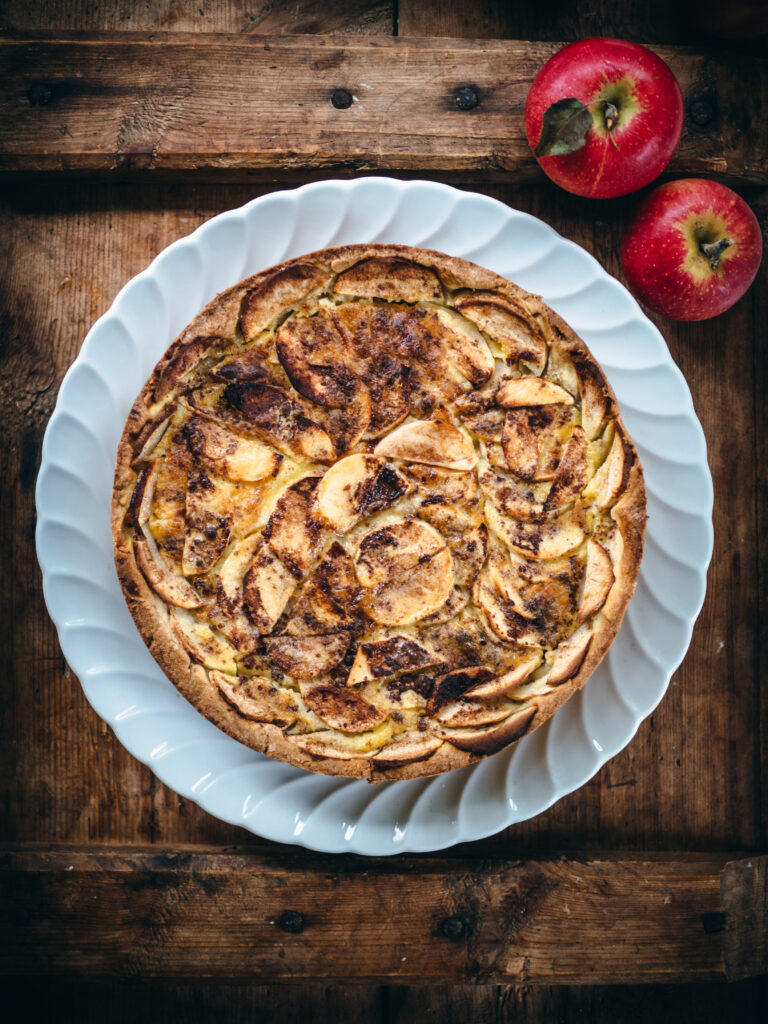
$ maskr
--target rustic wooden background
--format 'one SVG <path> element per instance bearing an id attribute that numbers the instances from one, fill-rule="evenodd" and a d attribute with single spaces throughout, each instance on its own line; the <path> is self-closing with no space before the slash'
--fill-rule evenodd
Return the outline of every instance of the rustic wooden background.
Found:
<path id="1" fill-rule="evenodd" d="M 62 377 L 93 321 L 107 309 L 118 289 L 161 249 L 214 214 L 303 176 L 301 165 L 267 183 L 200 182 L 193 177 L 38 174 L 3 178 L 0 219 L 2 225 L 0 391 L 5 437 L 0 452 L 1 621 L 5 624 L 0 681 L 0 839 L 6 867 L 5 937 L 3 1006 L 12 1008 L 10 1020 L 95 1021 L 311 1020 L 319 1024 L 356 1019 L 374 1022 L 557 1021 L 764 1021 L 768 1001 L 765 977 L 726 984 L 611 985 L 612 979 L 628 980 L 617 952 L 615 972 L 607 948 L 590 985 L 479 984 L 381 985 L 337 982 L 328 936 L 308 928 L 294 948 L 284 933 L 287 975 L 293 955 L 329 957 L 325 979 L 266 985 L 240 978 L 237 984 L 148 979 L 139 956 L 123 978 L 88 978 L 87 958 L 57 956 L 55 934 L 94 918 L 94 935 L 109 949 L 111 917 L 122 921 L 134 903 L 97 858 L 137 847 L 156 888 L 167 893 L 161 914 L 141 920 L 121 941 L 143 943 L 149 930 L 160 947 L 177 943 L 165 918 L 189 896 L 168 872 L 158 876 L 152 849 L 214 857 L 206 869 L 226 874 L 229 856 L 251 856 L 262 871 L 290 864 L 299 878 L 360 871 L 360 861 L 324 858 L 263 842 L 218 821 L 168 790 L 127 754 L 88 705 L 63 659 L 44 607 L 34 548 L 34 486 L 43 434 Z M 669 859 L 691 850 L 712 861 L 768 851 L 766 648 L 766 431 L 768 260 L 752 290 L 732 311 L 709 323 L 684 326 L 657 321 L 689 383 L 706 434 L 715 485 L 715 548 L 707 599 L 689 653 L 658 710 L 642 725 L 634 741 L 588 784 L 537 819 L 455 853 L 429 868 L 451 907 L 453 870 L 482 872 L 490 865 L 569 854 L 586 859 L 600 851 L 652 851 Z M 708 41 L 666 0 L 553 4 L 422 0 L 193 0 L 65 0 L 7 0 L 0 4 L 0 41 L 45 32 L 212 32 L 250 35 L 290 33 L 508 39 L 548 41 L 603 34 L 656 44 L 689 45 L 719 61 L 726 49 L 759 51 L 759 45 Z M 511 168 L 507 182 L 469 169 L 457 181 L 540 217 L 595 254 L 608 271 L 620 277 L 617 247 L 633 198 L 598 203 L 567 195 L 529 171 L 517 176 Z M 51 893 L 49 918 L 39 920 L 45 856 L 74 865 L 82 884 L 77 900 Z M 648 929 L 660 938 L 645 975 L 666 979 L 706 977 L 706 964 L 669 969 L 669 950 L 649 904 Z M 583 923 L 585 960 L 606 924 L 597 903 Z M 768 190 L 747 183 L 739 189 L 765 224 Z M 768 96 L 756 94 L 747 103 L 756 131 L 765 129 Z M 428 865 L 416 857 L 400 861 L 399 869 L 411 879 Z M 226 918 L 210 930 L 211 942 L 226 941 Z M 370 863 L 371 887 L 392 868 Z M 414 942 L 412 918 L 403 918 L 402 940 Z M 725 78 L 716 87 L 738 93 L 741 80 Z M 238 107 L 238 80 L 231 80 L 232 106 Z M 94 894 L 91 911 L 82 896 L 92 884 Z M 5 108 L 0 123 L 14 126 Z"/>

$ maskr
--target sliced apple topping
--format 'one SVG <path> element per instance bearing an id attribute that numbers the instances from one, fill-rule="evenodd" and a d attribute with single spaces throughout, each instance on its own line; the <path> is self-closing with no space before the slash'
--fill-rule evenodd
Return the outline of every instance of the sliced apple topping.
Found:
<path id="1" fill-rule="evenodd" d="M 209 624 L 198 619 L 188 611 L 175 607 L 170 610 L 170 626 L 182 645 L 192 659 L 210 669 L 215 669 L 233 676 L 236 671 L 235 650 L 222 635 L 212 628 Z"/>
<path id="2" fill-rule="evenodd" d="M 440 711 L 436 717 L 436 721 L 445 726 L 460 728 L 476 728 L 490 725 L 506 719 L 515 707 L 506 703 L 496 704 L 479 703 L 462 699 L 447 706 Z"/>
<path id="3" fill-rule="evenodd" d="M 334 541 L 304 586 L 292 609 L 286 629 L 290 635 L 316 635 L 330 633 L 340 629 L 357 629 L 366 618 L 360 607 L 364 591 L 358 583 L 352 560 L 338 541 Z"/>
<path id="4" fill-rule="evenodd" d="M 484 574 L 483 581 L 488 583 L 504 602 L 506 602 L 517 615 L 529 620 L 535 619 L 539 613 L 539 608 L 529 606 L 519 590 L 522 581 L 511 565 L 508 557 L 499 547 L 494 547 L 489 554 L 487 566 Z"/>
<path id="5" fill-rule="evenodd" d="M 562 446 L 570 434 L 572 419 L 572 408 L 561 403 L 548 405 L 510 409 L 506 414 L 501 443 L 509 470 L 526 481 L 539 481 L 553 478 L 560 460 Z"/>
<path id="6" fill-rule="evenodd" d="M 372 763 L 379 769 L 399 768 L 408 764 L 424 761 L 433 755 L 442 745 L 443 741 L 438 737 L 431 735 L 423 735 L 418 737 L 404 736 L 385 746 L 371 758 Z"/>
<path id="7" fill-rule="evenodd" d="M 615 576 L 610 556 L 602 546 L 591 537 L 587 542 L 587 551 L 586 562 L 577 616 L 578 621 L 582 621 L 594 614 L 602 608 L 615 581 Z"/>
<path id="8" fill-rule="evenodd" d="M 438 306 L 435 311 L 443 327 L 442 340 L 447 358 L 463 377 L 476 387 L 484 383 L 494 374 L 495 360 L 483 336 L 476 326 L 463 316 L 452 309 Z"/>
<path id="9" fill-rule="evenodd" d="M 576 517 L 565 517 L 558 519 L 515 521 L 502 515 L 491 502 L 485 506 L 485 516 L 489 527 L 508 546 L 520 554 L 536 560 L 546 560 L 559 558 L 575 550 L 584 541 L 584 532 Z"/>
<path id="10" fill-rule="evenodd" d="M 558 385 L 548 380 L 535 376 L 512 378 L 507 380 L 501 385 L 496 394 L 496 403 L 503 408 L 529 407 L 553 404 L 573 405 L 574 401 L 573 396 Z"/>
<path id="11" fill-rule="evenodd" d="M 424 645 L 407 636 L 393 636 L 382 640 L 363 643 L 358 648 L 346 682 L 348 686 L 355 686 L 371 680 L 398 676 L 408 673 L 416 673 L 443 663 L 443 657 Z"/>
<path id="12" fill-rule="evenodd" d="M 551 346 L 547 371 L 547 377 L 558 383 L 568 392 L 573 395 L 580 394 L 579 379 L 569 353 L 562 342 Z"/>
<path id="13" fill-rule="evenodd" d="M 592 630 L 590 625 L 583 625 L 568 640 L 557 649 L 551 669 L 546 679 L 550 686 L 559 685 L 573 678 L 579 671 L 587 654 L 592 638 Z"/>
<path id="14" fill-rule="evenodd" d="M 411 389 L 409 368 L 389 356 L 385 355 L 374 362 L 364 375 L 364 383 L 370 397 L 369 423 L 363 436 L 367 441 L 380 438 L 405 419 L 410 410 L 410 401 Z"/>
<path id="15" fill-rule="evenodd" d="M 432 270 L 408 260 L 397 257 L 371 257 L 353 266 L 339 274 L 332 290 L 338 295 L 346 295 L 367 298 L 378 298 L 396 302 L 416 303 L 422 301 L 440 301 L 443 296 L 442 286 L 438 277 Z"/>
<path id="16" fill-rule="evenodd" d="M 599 433 L 610 408 L 610 397 L 602 375 L 594 363 L 583 354 L 576 350 L 571 352 L 571 359 L 578 377 L 581 400 L 581 422 L 588 440 L 594 439 Z"/>
<path id="17" fill-rule="evenodd" d="M 243 588 L 245 605 L 252 621 L 261 634 L 267 634 L 271 632 L 285 609 L 296 588 L 296 579 L 274 553 L 265 541 L 256 551 L 251 564 L 244 577 Z"/>
<path id="18" fill-rule="evenodd" d="M 477 458 L 473 445 L 463 432 L 446 420 L 418 420 L 403 424 L 395 429 L 376 446 L 373 453 L 378 456 L 393 458 L 456 470 L 470 470 L 474 468 Z"/>
<path id="19" fill-rule="evenodd" d="M 525 656 L 517 665 L 501 675 L 484 683 L 479 683 L 469 688 L 464 695 L 467 699 L 478 700 L 500 697 L 519 687 L 542 662 L 542 654 L 537 651 Z"/>
<path id="20" fill-rule="evenodd" d="M 235 544 L 223 562 L 219 571 L 216 587 L 216 603 L 209 612 L 210 621 L 225 635 L 241 655 L 253 653 L 259 643 L 260 635 L 245 612 L 243 587 L 244 577 L 252 562 L 254 555 L 264 542 L 259 535 L 251 535 Z"/>
<path id="21" fill-rule="evenodd" d="M 487 577 L 481 576 L 477 581 L 473 590 L 473 599 L 483 613 L 490 628 L 499 639 L 507 643 L 512 643 L 518 646 L 539 648 L 545 646 L 546 638 L 540 628 L 517 612 L 512 605 L 492 584 Z"/>
<path id="22" fill-rule="evenodd" d="M 274 476 L 278 471 L 283 458 L 270 447 L 259 441 L 240 437 L 227 430 L 223 425 L 206 417 L 194 416 L 184 425 L 184 434 L 193 453 L 212 471 L 234 482 L 253 483 Z"/>
<path id="23" fill-rule="evenodd" d="M 240 678 L 229 676 L 215 670 L 210 672 L 210 679 L 226 702 L 240 715 L 246 719 L 274 725 L 281 728 L 287 728 L 294 724 L 298 716 L 299 707 L 291 693 L 280 689 L 271 681 L 260 677 Z"/>
<path id="24" fill-rule="evenodd" d="M 434 612 L 446 602 L 452 591 L 454 583 L 453 561 L 444 539 L 434 528 L 419 520 L 405 519 L 367 533 L 361 540 L 355 565 L 358 581 L 366 589 L 365 608 L 371 619 L 384 625 L 403 625 L 415 622 Z"/>
<path id="25" fill-rule="evenodd" d="M 154 462 L 140 469 L 128 507 L 128 514 L 137 528 L 143 529 L 148 523 L 153 504 L 158 476 L 158 463 Z"/>
<path id="26" fill-rule="evenodd" d="M 387 465 L 384 459 L 364 454 L 352 454 L 338 461 L 324 474 L 317 491 L 316 509 L 319 520 L 340 533 L 346 532 L 362 519 L 392 506 L 402 497 L 411 491 L 412 487 L 404 476 L 393 467 Z"/>
<path id="27" fill-rule="evenodd" d="M 287 568 L 299 579 L 304 575 L 314 558 L 321 539 L 321 526 L 313 513 L 317 491 L 321 478 L 315 475 L 304 477 L 288 486 L 279 497 L 263 534 L 270 540 L 270 546 Z"/>
<path id="28" fill-rule="evenodd" d="M 330 279 L 329 272 L 314 264 L 298 262 L 290 265 L 265 278 L 250 291 L 243 302 L 240 319 L 240 328 L 246 342 L 251 341 L 285 311 L 309 296 L 313 291 L 321 289 Z"/>
<path id="29" fill-rule="evenodd" d="M 545 341 L 522 313 L 510 300 L 494 292 L 469 292 L 456 296 L 454 307 L 498 344 L 509 364 L 520 361 L 530 366 L 535 373 L 539 374 L 543 371 L 547 356 L 547 347 Z"/>
<path id="30" fill-rule="evenodd" d="M 169 403 L 156 415 L 147 421 L 135 439 L 132 447 L 134 464 L 139 463 L 147 459 L 155 450 L 171 422 L 171 418 L 178 408 L 175 403 Z"/>
<path id="31" fill-rule="evenodd" d="M 446 729 L 442 734 L 445 740 L 462 751 L 479 755 L 486 755 L 494 753 L 519 739 L 528 731 L 536 713 L 537 708 L 531 707 L 511 715 L 499 724 L 482 729 Z"/>
<path id="32" fill-rule="evenodd" d="M 589 456 L 589 446 L 584 430 L 579 426 L 575 426 L 564 450 L 553 479 L 551 488 L 544 504 L 544 512 L 557 512 L 565 508 L 575 500 L 587 483 Z"/>
<path id="33" fill-rule="evenodd" d="M 487 467 L 479 473 L 479 481 L 481 489 L 500 513 L 513 519 L 527 519 L 544 515 L 544 506 L 536 489 L 547 485 L 524 484 Z"/>
<path id="34" fill-rule="evenodd" d="M 599 508 L 608 508 L 614 505 L 621 494 L 627 463 L 626 449 L 620 431 L 616 430 L 613 441 L 607 457 L 583 491 L 583 496 L 585 500 Z"/>
<path id="35" fill-rule="evenodd" d="M 414 481 L 421 492 L 428 498 L 442 498 L 448 505 L 461 506 L 474 503 L 477 495 L 477 484 L 475 474 L 471 472 L 450 471 L 436 467 L 416 464 L 412 464 L 403 470 L 408 478 Z"/>
<path id="36" fill-rule="evenodd" d="M 188 474 L 186 501 L 186 518 L 187 526 L 183 549 L 182 568 L 184 575 L 199 575 L 208 571 L 216 562 L 226 547 L 229 540 L 232 524 L 232 509 L 231 494 L 226 486 L 214 480 L 204 470 L 191 470 Z"/>
<path id="37" fill-rule="evenodd" d="M 435 681 L 427 706 L 428 714 L 433 715 L 462 697 L 469 689 L 493 679 L 495 674 L 488 666 L 473 666 L 454 670 L 438 677 Z"/>
<path id="38" fill-rule="evenodd" d="M 388 717 L 385 712 L 373 706 L 354 690 L 331 684 L 300 684 L 302 697 L 307 707 L 317 715 L 322 721 L 333 729 L 348 733 L 362 733 L 381 725 Z"/>
<path id="39" fill-rule="evenodd" d="M 331 462 L 336 454 L 332 440 L 325 430 L 305 415 L 302 406 L 283 389 L 256 381 L 234 383 L 227 386 L 224 392 L 224 401 L 238 414 L 233 421 L 239 432 L 268 441 L 285 454 L 302 461 L 319 462 Z"/>
<path id="40" fill-rule="evenodd" d="M 300 637 L 286 635 L 264 639 L 267 653 L 272 661 L 283 671 L 293 678 L 300 680 L 310 680 L 329 672 L 340 663 L 349 647 L 351 640 L 350 633 L 339 633 L 331 635 Z"/>
<path id="41" fill-rule="evenodd" d="M 217 337 L 201 337 L 175 344 L 169 351 L 170 356 L 155 370 L 154 402 L 157 403 L 179 388 L 187 376 L 194 371 L 195 378 L 200 378 L 202 370 L 209 368 L 204 364 L 205 357 L 220 354 L 225 345 L 224 341 Z"/>
<path id="42" fill-rule="evenodd" d="M 356 378 L 345 366 L 351 354 L 346 351 L 345 338 L 338 332 L 329 330 L 326 318 L 290 318 L 278 329 L 275 345 L 278 358 L 290 381 L 297 392 L 318 405 L 325 407 L 340 407 L 349 402 Z"/>
<path id="43" fill-rule="evenodd" d="M 182 608 L 196 608 L 204 605 L 204 600 L 192 586 L 181 576 L 171 570 L 162 559 L 152 535 L 145 532 L 134 539 L 134 551 L 136 563 L 147 582 L 157 595 L 169 604 Z"/>

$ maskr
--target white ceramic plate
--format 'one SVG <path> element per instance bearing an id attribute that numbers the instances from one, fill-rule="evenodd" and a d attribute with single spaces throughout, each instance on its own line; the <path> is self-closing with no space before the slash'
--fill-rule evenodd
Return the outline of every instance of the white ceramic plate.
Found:
<path id="1" fill-rule="evenodd" d="M 583 783 L 631 740 L 641 721 L 655 708 L 686 651 L 705 592 L 705 576 L 712 549 L 712 487 L 703 435 L 685 382 L 662 338 L 625 289 L 588 254 L 539 220 L 486 197 L 433 183 L 368 178 L 355 181 L 326 181 L 266 196 L 216 217 L 165 250 L 120 292 L 109 311 L 95 324 L 63 382 L 46 434 L 37 489 L 37 546 L 47 606 L 56 625 L 64 655 L 81 682 L 88 700 L 129 751 L 170 787 L 218 817 L 267 838 L 324 851 L 351 851 L 368 855 L 435 850 L 488 835 L 538 814 Z M 433 248 L 479 263 L 543 297 L 583 337 L 609 377 L 645 468 L 649 517 L 645 554 L 637 587 L 618 638 L 589 683 L 544 726 L 515 746 L 469 768 L 438 778 L 379 784 L 315 775 L 265 758 L 223 734 L 182 698 L 151 658 L 127 611 L 113 565 L 109 510 L 116 447 L 127 412 L 156 362 L 176 335 L 217 293 L 249 275 L 294 256 L 324 247 L 365 242 L 399 243 Z"/>

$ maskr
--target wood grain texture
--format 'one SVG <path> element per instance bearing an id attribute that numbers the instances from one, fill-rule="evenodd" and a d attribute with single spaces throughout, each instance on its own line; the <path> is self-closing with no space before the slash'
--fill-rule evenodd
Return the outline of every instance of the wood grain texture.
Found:
<path id="1" fill-rule="evenodd" d="M 392 34 L 394 21 L 394 0 L 243 0 L 104 0 L 96 5 L 90 0 L 37 0 L 33 5 L 23 0 L 5 0 L 0 11 L 0 30 L 26 34 L 44 30 L 71 31 L 180 31 L 212 33 L 310 33 L 361 32 L 367 34 Z"/>
<path id="2" fill-rule="evenodd" d="M 587 1022 L 597 1024 L 717 1024 L 738 1018 L 739 1024 L 764 1024 L 768 990 L 768 976 L 725 985 L 698 984 L 651 986 L 446 985 L 390 986 L 321 984 L 195 983 L 162 983 L 155 980 L 98 981 L 48 978 L 42 985 L 27 977 L 4 979 L 4 1000 L 11 1009 L 6 1024 L 48 1020 L 61 1024 L 135 1024 L 139 1021 L 157 1021 L 166 1024 L 242 1024 L 308 1021 L 312 1024 L 345 1024 L 349 1021 L 364 1021 L 369 1024 L 525 1024 Z"/>
<path id="3" fill-rule="evenodd" d="M 485 180 L 542 180 L 524 134 L 522 112 L 531 80 L 559 44 L 487 40 L 451 40 L 348 36 L 202 36 L 183 33 L 119 34 L 88 37 L 0 40 L 0 56 L 5 72 L 0 88 L 0 171 L 17 173 L 75 171 L 108 173 L 138 171 L 201 172 L 226 178 L 272 176 L 277 172 L 344 173 L 381 170 L 473 175 Z M 712 118 L 704 127 L 687 121 L 681 144 L 669 167 L 669 173 L 716 175 L 745 182 L 768 183 L 768 123 L 763 107 L 768 90 L 768 62 L 658 46 L 680 82 L 687 103 L 706 102 Z M 480 100 L 473 110 L 459 110 L 455 98 L 459 88 L 470 85 Z M 346 90 L 353 99 L 348 109 L 337 109 L 330 100 L 336 90 Z M 237 118 L 230 114 L 236 94 Z"/>
<path id="4" fill-rule="evenodd" d="M 729 863 L 724 855 L 599 856 L 591 859 L 528 861 L 422 857 L 416 872 L 401 862 L 332 857 L 305 858 L 300 852 L 254 854 L 248 851 L 210 854 L 193 850 L 54 846 L 0 850 L 0 890 L 5 908 L 0 933 L 0 972 L 15 975 L 34 964 L 39 972 L 56 976 L 262 979 L 438 982 L 635 983 L 645 981 L 677 982 L 758 975 L 768 969 L 763 919 L 768 912 L 764 856 Z M 721 898 L 721 880 L 727 876 L 726 901 Z M 724 940 L 738 933 L 738 945 Z"/>

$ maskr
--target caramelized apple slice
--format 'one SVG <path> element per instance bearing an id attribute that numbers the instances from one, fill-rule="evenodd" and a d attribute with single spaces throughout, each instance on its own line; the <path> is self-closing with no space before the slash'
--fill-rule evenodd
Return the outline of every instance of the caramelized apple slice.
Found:
<path id="1" fill-rule="evenodd" d="M 231 495 L 227 486 L 211 478 L 204 470 L 190 470 L 188 474 L 186 500 L 186 526 L 182 562 L 182 570 L 185 576 L 204 574 L 214 565 L 226 547 L 229 540 L 233 520 Z"/>
<path id="2" fill-rule="evenodd" d="M 453 589 L 454 577 L 452 557 L 441 535 L 429 525 L 419 520 L 407 519 L 372 531 L 362 538 L 355 566 L 359 582 L 367 591 L 364 608 L 373 620 L 384 625 L 403 625 L 417 621 L 434 612 L 446 602 Z"/>
<path id="3" fill-rule="evenodd" d="M 367 298 L 380 298 L 395 302 L 415 303 L 422 301 L 439 301 L 443 298 L 442 286 L 437 276 L 432 270 L 401 257 L 372 257 L 360 262 L 339 274 L 332 289 L 336 294 Z"/>
<path id="4" fill-rule="evenodd" d="M 364 454 L 354 454 L 341 459 L 327 471 L 320 482 L 317 492 L 317 514 L 321 521 L 337 532 L 344 533 L 362 519 L 391 506 L 412 490 L 412 486 L 395 468 L 387 465 L 384 459 Z"/>
<path id="5" fill-rule="evenodd" d="M 324 722 L 333 729 L 348 733 L 362 733 L 381 725 L 388 717 L 385 712 L 373 706 L 354 690 L 330 684 L 301 684 L 301 693 L 306 706 Z"/>
<path id="6" fill-rule="evenodd" d="M 534 376 L 509 379 L 502 384 L 496 394 L 496 403 L 503 408 L 510 408 L 536 406 L 552 404 L 560 404 L 573 405 L 573 397 L 559 385 L 542 378 Z"/>
<path id="7" fill-rule="evenodd" d="M 566 517 L 562 519 L 515 521 L 501 515 L 492 503 L 488 503 L 485 508 L 485 514 L 488 525 L 513 551 L 535 560 L 547 560 L 559 558 L 575 550 L 584 541 L 584 531 L 576 520 Z"/>
<path id="8" fill-rule="evenodd" d="M 386 639 L 364 643 L 359 646 L 346 681 L 348 686 L 354 686 L 375 679 L 397 676 L 420 671 L 443 663 L 444 659 L 426 646 L 406 636 L 393 636 Z"/>
<path id="9" fill-rule="evenodd" d="M 298 716 L 298 706 L 290 693 L 279 689 L 275 684 L 266 679 L 257 677 L 247 678 L 240 678 L 229 676 L 217 671 L 210 671 L 210 678 L 226 702 L 246 719 L 275 725 L 281 728 L 287 728 L 295 722 Z"/>
<path id="10" fill-rule="evenodd" d="M 449 422 L 442 420 L 417 420 L 402 425 L 394 430 L 378 444 L 374 450 L 374 455 L 393 458 L 456 470 L 470 470 L 474 468 L 477 458 L 473 445 L 463 432 Z"/>
<path id="11" fill-rule="evenodd" d="M 424 761 L 430 757 L 441 747 L 443 742 L 439 737 L 428 735 L 415 737 L 407 735 L 387 745 L 371 758 L 372 763 L 379 769 L 398 768 L 413 763 Z"/>
<path id="12" fill-rule="evenodd" d="M 279 270 L 256 285 L 248 294 L 243 303 L 240 320 L 241 331 L 246 342 L 252 341 L 258 334 L 264 330 L 281 314 L 306 298 L 314 291 L 322 288 L 330 279 L 328 272 L 315 264 L 298 262 Z"/>
<path id="13" fill-rule="evenodd" d="M 136 563 L 152 590 L 167 603 L 180 608 L 198 608 L 205 602 L 194 588 L 182 577 L 172 571 L 162 560 L 152 535 L 148 533 L 144 533 L 134 539 L 134 551 Z"/>
<path id="14" fill-rule="evenodd" d="M 327 432 L 304 414 L 302 406 L 283 389 L 256 381 L 229 384 L 224 391 L 224 400 L 236 414 L 233 421 L 239 432 L 268 441 L 285 454 L 301 461 L 320 462 L 331 462 L 335 457 L 335 448 Z"/>
<path id="15" fill-rule="evenodd" d="M 208 623 L 200 621 L 188 611 L 175 607 L 170 610 L 170 625 L 177 638 L 192 659 L 208 668 L 234 675 L 236 671 L 235 650 L 220 633 L 216 632 Z"/>
<path id="16" fill-rule="evenodd" d="M 307 582 L 294 605 L 287 626 L 287 632 L 292 635 L 316 635 L 329 633 L 342 629 L 358 629 L 365 618 L 360 606 L 364 592 L 358 583 L 351 558 L 338 541 L 334 541 Z"/>
<path id="17" fill-rule="evenodd" d="M 441 676 L 436 679 L 427 707 L 428 713 L 432 716 L 442 709 L 460 698 L 470 689 L 478 685 L 488 682 L 494 678 L 494 671 L 485 666 L 475 666 L 454 670 Z"/>
<path id="18" fill-rule="evenodd" d="M 613 441 L 607 457 L 583 491 L 584 499 L 599 508 L 608 508 L 613 506 L 619 498 L 623 484 L 627 460 L 624 442 L 619 430 L 616 430 Z"/>
<path id="19" fill-rule="evenodd" d="M 442 734 L 443 738 L 452 745 L 463 751 L 479 755 L 486 755 L 494 753 L 521 738 L 529 729 L 536 713 L 536 708 L 532 707 L 509 716 L 501 724 L 482 729 L 446 729 Z"/>
<path id="20" fill-rule="evenodd" d="M 288 486 L 281 494 L 267 523 L 264 534 L 270 540 L 270 546 L 287 568 L 299 579 L 306 572 L 315 556 L 321 537 L 321 526 L 314 514 L 315 499 L 321 478 L 315 475 L 304 477 Z"/>
<path id="21" fill-rule="evenodd" d="M 264 643 L 270 659 L 281 669 L 294 679 L 309 680 L 329 672 L 340 663 L 350 645 L 351 639 L 349 633 L 338 633 L 332 635 L 303 637 L 285 636 L 265 638 Z"/>
<path id="22" fill-rule="evenodd" d="M 520 686 L 542 662 L 542 654 L 537 651 L 528 655 L 512 669 L 490 681 L 472 686 L 465 692 L 464 697 L 475 700 L 486 699 L 499 697 Z"/>
<path id="23" fill-rule="evenodd" d="M 206 417 L 194 416 L 184 425 L 184 434 L 192 451 L 210 470 L 234 482 L 254 483 L 276 475 L 283 458 L 267 445 L 259 441 L 240 437 L 229 431 L 221 424 Z"/>
<path id="24" fill-rule="evenodd" d="M 587 482 L 589 456 L 588 443 L 583 429 L 576 425 L 564 449 L 553 480 L 552 485 L 544 505 L 544 513 L 558 512 L 573 502 L 581 492 Z"/>
<path id="25" fill-rule="evenodd" d="M 250 566 L 244 577 L 243 589 L 245 604 L 251 619 L 260 633 L 267 634 L 271 632 L 282 614 L 297 585 L 294 577 L 265 542 L 257 550 Z"/>
<path id="26" fill-rule="evenodd" d="M 435 311 L 443 327 L 442 336 L 443 347 L 448 359 L 461 375 L 477 388 L 492 376 L 495 368 L 495 360 L 484 338 L 475 325 L 454 310 L 439 306 Z"/>
<path id="27" fill-rule="evenodd" d="M 587 439 L 592 440 L 599 434 L 610 407 L 610 398 L 601 373 L 595 364 L 579 351 L 571 351 L 571 360 L 578 377 L 581 401 L 581 420 Z"/>
<path id="28" fill-rule="evenodd" d="M 503 296 L 495 292 L 470 291 L 457 296 L 454 303 L 455 308 L 482 330 L 498 344 L 508 362 L 512 363 L 520 361 L 529 365 L 537 375 L 543 371 L 547 356 L 547 347 L 545 342 L 522 314 L 521 310 Z"/>
<path id="29" fill-rule="evenodd" d="M 587 553 L 585 569 L 577 615 L 578 621 L 582 621 L 594 614 L 602 608 L 615 581 L 615 577 L 610 557 L 603 547 L 592 538 L 587 540 Z"/>
<path id="30" fill-rule="evenodd" d="M 551 686 L 559 685 L 573 678 L 579 671 L 584 661 L 592 640 L 592 631 L 590 626 L 585 625 L 579 628 L 568 640 L 557 649 L 551 670 L 546 678 L 547 683 Z"/>

